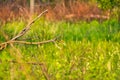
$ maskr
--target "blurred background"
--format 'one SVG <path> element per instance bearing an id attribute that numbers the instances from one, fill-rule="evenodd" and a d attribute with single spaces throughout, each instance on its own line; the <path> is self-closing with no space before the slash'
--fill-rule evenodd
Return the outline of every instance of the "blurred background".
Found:
<path id="1" fill-rule="evenodd" d="M 120 0 L 0 0 L 0 80 L 120 80 Z M 28 29 L 27 23 L 32 20 L 43 11 L 48 9 L 48 12 L 43 15 L 31 25 L 30 29 L 24 34 L 16 39 L 14 41 L 21 41 L 25 43 L 29 43 L 30 44 L 13 43 L 9 41 L 15 37 L 19 34 L 24 33 L 24 31 Z M 50 40 L 56 38 L 57 40 L 51 43 L 40 45 L 39 44 L 35 45 L 31 44 L 34 42 L 41 42 Z"/>
<path id="2" fill-rule="evenodd" d="M 0 20 L 3 24 L 4 23 L 8 21 L 19 19 L 28 19 L 32 16 L 31 15 L 39 14 L 42 11 L 46 9 L 48 9 L 49 10 L 47 14 L 45 16 L 46 19 L 51 20 L 59 20 L 76 21 L 81 20 L 90 21 L 94 19 L 99 21 L 106 20 L 110 19 L 110 17 L 119 18 L 119 13 L 118 11 L 120 3 L 119 3 L 120 1 L 118 0 L 112 0 L 114 1 L 108 0 L 105 1 L 101 0 L 0 0 Z"/>

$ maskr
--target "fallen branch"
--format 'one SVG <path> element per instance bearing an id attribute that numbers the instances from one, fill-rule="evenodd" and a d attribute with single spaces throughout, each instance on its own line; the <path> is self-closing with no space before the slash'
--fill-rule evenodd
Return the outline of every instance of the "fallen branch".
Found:
<path id="1" fill-rule="evenodd" d="M 56 38 L 53 39 L 40 42 L 30 42 L 22 41 L 18 41 L 14 40 L 16 41 L 11 41 L 5 42 L 1 44 L 0 45 L 1 46 L 6 44 L 15 43 L 28 44 L 39 45 L 51 42 L 54 42 L 58 39 Z"/>
<path id="2" fill-rule="evenodd" d="M 21 41 L 14 40 L 5 42 L 0 44 L 0 50 L 4 49 L 8 44 L 14 43 L 18 43 L 31 45 L 40 45 L 52 42 L 55 42 L 58 38 L 57 36 L 56 38 L 49 40 L 38 42 L 33 42 Z"/>
<path id="3" fill-rule="evenodd" d="M 35 45 L 43 44 L 51 42 L 56 42 L 54 41 L 58 38 L 55 38 L 50 40 L 39 42 L 31 42 L 21 41 L 17 41 L 15 40 L 22 36 L 28 31 L 30 30 L 31 25 L 45 13 L 49 10 L 46 10 L 44 11 L 40 14 L 33 20 L 29 23 L 28 24 L 22 31 L 19 32 L 21 33 L 19 33 L 14 37 L 10 40 L 6 42 L 0 44 L 0 50 L 3 50 L 8 44 L 12 43 L 16 43 L 29 44 L 37 44 Z"/>
<path id="4" fill-rule="evenodd" d="M 47 43 L 52 42 L 56 43 L 54 42 L 58 39 L 56 38 L 50 40 L 39 42 L 31 42 L 21 41 L 17 41 L 16 39 L 22 36 L 29 30 L 30 30 L 31 25 L 40 17 L 45 13 L 48 11 L 46 10 L 44 11 L 37 17 L 33 20 L 21 31 L 20 32 L 19 34 L 14 37 L 10 40 L 9 40 L 6 42 L 0 44 L 0 50 L 3 50 L 9 43 L 11 47 L 15 48 L 12 43 L 16 43 L 29 44 L 34 44 L 38 45 Z M 14 60 L 10 61 L 7 61 L 13 63 L 25 64 L 38 65 L 40 65 L 42 70 L 43 74 L 47 80 L 50 80 L 50 77 L 48 73 L 47 69 L 43 63 L 33 62 L 25 62 L 25 63 L 22 61 L 21 60 L 21 55 L 18 50 L 15 50 L 19 53 L 20 57 L 17 56 L 16 58 L 17 60 L 18 61 L 12 61 Z M 23 73 L 26 75 L 27 78 L 26 72 Z M 2 62 L 0 59 L 0 64 Z M 17 58 L 20 58 L 18 59 Z"/>
<path id="5" fill-rule="evenodd" d="M 28 24 L 19 34 L 11 39 L 11 40 L 15 40 L 20 37 L 24 35 L 28 30 L 30 30 L 31 25 L 38 19 L 45 13 L 49 10 L 46 10 L 44 11 L 40 14 L 33 20 L 29 23 Z"/>

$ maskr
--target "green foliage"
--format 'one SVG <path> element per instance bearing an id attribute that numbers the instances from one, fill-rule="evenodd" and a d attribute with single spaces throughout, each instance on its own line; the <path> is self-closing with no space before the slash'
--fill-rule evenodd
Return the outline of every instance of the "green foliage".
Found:
<path id="1" fill-rule="evenodd" d="M 102 23 L 98 23 L 97 21 L 93 21 L 89 23 L 85 22 L 70 23 L 68 22 L 57 22 L 55 23 L 46 21 L 42 20 L 39 20 L 33 24 L 29 32 L 20 38 L 19 39 L 19 40 L 32 41 L 30 42 L 35 41 L 34 42 L 47 40 L 55 37 L 59 35 L 61 36 L 59 40 L 59 41 L 56 42 L 57 46 L 53 43 L 50 43 L 42 45 L 32 45 L 18 44 L 14 44 L 17 49 L 17 52 L 10 46 L 9 46 L 5 49 L 2 51 L 0 51 L 0 80 L 11 80 L 11 78 L 17 80 L 27 80 L 25 79 L 34 80 L 45 80 L 45 78 L 43 70 L 41 69 L 41 65 L 37 65 L 29 64 L 26 67 L 25 63 L 30 62 L 37 62 L 44 63 L 46 68 L 47 68 L 47 72 L 50 76 L 51 80 L 104 80 L 119 80 L 120 78 L 119 76 L 120 74 L 120 26 L 116 20 L 114 20 L 106 21 Z M 14 36 L 24 27 L 25 23 L 23 22 L 12 22 L 14 23 L 9 23 L 4 26 L 0 29 L 6 32 L 5 33 L 9 35 L 10 39 Z M 14 60 L 17 61 L 16 57 L 17 53 L 19 51 L 22 56 L 22 59 L 21 57 L 23 63 L 12 63 L 8 61 Z M 1 32 L 0 37 L 0 42 L 4 42 L 5 40 Z M 28 68 L 23 69 L 23 66 Z M 30 75 L 30 77 L 27 76 Z M 19 56 L 18 59 L 19 61 Z"/>
<path id="2" fill-rule="evenodd" d="M 99 3 L 101 4 L 99 6 L 104 9 L 112 9 L 118 7 L 120 7 L 120 0 L 97 0 L 98 4 Z"/>
<path id="3" fill-rule="evenodd" d="M 120 0 L 98 0 L 96 1 L 100 4 L 98 6 L 103 9 L 106 10 L 110 10 L 110 17 L 111 15 L 119 20 L 117 21 L 120 21 Z"/>

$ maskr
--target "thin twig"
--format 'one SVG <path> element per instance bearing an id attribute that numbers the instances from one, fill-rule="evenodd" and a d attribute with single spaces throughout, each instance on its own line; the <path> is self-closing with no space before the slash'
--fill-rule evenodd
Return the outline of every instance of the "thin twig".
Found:
<path id="1" fill-rule="evenodd" d="M 18 62 L 14 60 L 9 60 L 11 61 L 7 60 L 6 62 L 14 63 L 21 64 L 25 64 L 38 65 L 43 65 L 43 63 L 37 62 L 26 62 L 24 63 Z M 0 60 L 0 64 L 1 63 L 4 61 Z"/>
<path id="2" fill-rule="evenodd" d="M 40 42 L 33 42 L 21 41 L 15 41 L 17 40 L 13 41 L 5 42 L 1 44 L 0 45 L 1 46 L 6 44 L 15 43 L 28 44 L 38 45 L 47 43 L 56 41 L 53 39 L 52 40 L 48 40 Z"/>
<path id="3" fill-rule="evenodd" d="M 14 40 L 5 42 L 0 44 L 0 50 L 4 49 L 8 44 L 15 43 L 25 44 L 32 45 L 40 45 L 52 42 L 56 43 L 55 42 L 58 38 L 57 36 L 56 38 L 49 40 L 38 42 L 33 42 L 21 41 Z"/>
<path id="4" fill-rule="evenodd" d="M 50 40 L 39 42 L 32 42 L 20 41 L 16 41 L 16 39 L 22 36 L 29 30 L 30 30 L 31 25 L 39 18 L 45 13 L 48 11 L 46 10 L 44 11 L 37 17 L 33 20 L 21 31 L 20 32 L 17 36 L 14 37 L 10 40 L 9 40 L 6 42 L 0 44 L 0 50 L 3 50 L 9 43 L 11 47 L 12 47 L 19 53 L 20 57 L 16 56 L 18 57 L 15 57 L 20 59 L 17 61 L 9 61 L 9 62 L 22 64 L 26 64 L 39 65 L 43 65 L 43 63 L 29 62 L 23 63 L 25 62 L 21 61 L 21 57 L 22 57 L 18 50 L 17 51 L 12 43 L 17 43 L 30 44 L 43 44 L 56 41 L 58 39 L 56 38 Z M 50 80 L 50 76 L 48 75 L 47 68 L 44 67 L 46 66 L 42 66 L 42 71 L 44 75 L 47 80 Z M 23 73 L 26 75 L 26 72 Z M 29 76 L 27 76 L 28 78 L 29 80 Z M 0 60 L 0 62 L 1 62 L 1 61 Z M 21 62 L 18 62 L 19 61 Z"/>
<path id="5" fill-rule="evenodd" d="M 45 80 L 50 80 L 50 75 L 48 74 L 48 70 L 46 65 L 44 63 L 42 66 L 41 64 L 41 69 L 45 78 L 47 79 Z"/>
<path id="6" fill-rule="evenodd" d="M 30 44 L 32 42 L 19 41 L 14 41 L 17 39 L 22 36 L 29 30 L 30 30 L 31 25 L 45 13 L 49 10 L 46 10 L 41 13 L 34 19 L 29 23 L 28 24 L 27 26 L 14 37 L 12 39 L 0 44 L 0 50 L 3 50 L 8 44 L 13 43 L 23 43 Z M 36 43 L 41 44 L 42 44 L 50 42 L 53 42 L 51 41 L 47 40 L 49 41 L 41 42 L 34 42 L 31 44 L 38 44 Z"/>
<path id="7" fill-rule="evenodd" d="M 44 11 L 40 14 L 33 20 L 29 23 L 28 24 L 19 34 L 11 39 L 11 40 L 15 40 L 20 37 L 24 35 L 30 28 L 33 23 L 38 19 L 45 13 L 49 10 L 46 10 Z"/>

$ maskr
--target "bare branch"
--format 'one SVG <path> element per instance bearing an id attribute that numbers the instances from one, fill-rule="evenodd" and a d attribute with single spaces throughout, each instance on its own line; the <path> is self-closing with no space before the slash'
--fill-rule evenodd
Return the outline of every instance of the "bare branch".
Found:
<path id="1" fill-rule="evenodd" d="M 56 37 L 56 38 L 49 40 L 38 42 L 33 42 L 21 41 L 14 40 L 5 42 L 0 44 L 0 50 L 4 49 L 8 44 L 15 43 L 25 44 L 32 45 L 40 45 L 52 42 L 55 43 L 55 41 L 60 37 Z"/>
<path id="2" fill-rule="evenodd" d="M 14 40 L 16 41 L 11 41 L 0 44 L 0 46 L 7 44 L 14 43 L 15 43 L 28 44 L 38 45 L 47 43 L 56 41 L 53 39 L 52 40 L 48 40 L 40 42 L 32 42 L 22 41 L 18 41 Z"/>
<path id="3" fill-rule="evenodd" d="M 34 42 L 30 43 L 32 42 L 19 41 L 15 41 L 16 39 L 22 36 L 29 30 L 30 30 L 31 25 L 45 13 L 49 10 L 46 10 L 41 13 L 34 19 L 29 23 L 28 22 L 27 26 L 14 37 L 10 40 L 6 42 L 0 44 L 0 50 L 3 50 L 8 44 L 13 43 L 18 43 L 31 44 L 42 44 L 50 42 L 53 42 L 53 40 L 51 40 L 40 42 Z"/>
<path id="4" fill-rule="evenodd" d="M 20 37 L 24 35 L 30 28 L 33 23 L 38 19 L 45 13 L 49 10 L 46 10 L 44 11 L 40 14 L 33 20 L 29 23 L 28 24 L 19 34 L 11 39 L 11 40 L 15 40 Z"/>

